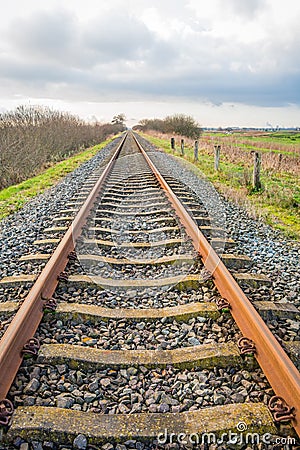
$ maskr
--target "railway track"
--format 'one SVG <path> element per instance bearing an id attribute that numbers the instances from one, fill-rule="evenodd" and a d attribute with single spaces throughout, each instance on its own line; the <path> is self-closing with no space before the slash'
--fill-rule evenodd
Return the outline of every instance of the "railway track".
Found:
<path id="1" fill-rule="evenodd" d="M 234 245 L 222 228 L 213 223 L 204 206 L 188 187 L 169 176 L 163 177 L 133 133 L 127 132 L 104 170 L 87 180 L 81 192 L 55 219 L 52 226 L 44 230 L 45 238 L 35 241 L 37 252 L 25 255 L 20 259 L 27 271 L 1 280 L 0 285 L 5 287 L 8 300 L 1 304 L 1 314 L 7 314 L 7 328 L 0 342 L 0 422 L 3 427 L 3 439 L 9 447 L 18 440 L 37 443 L 48 441 L 70 448 L 119 448 L 167 448 L 163 440 L 167 434 L 175 442 L 180 433 L 193 436 L 195 442 L 208 433 L 207 439 L 216 439 L 234 432 L 256 433 L 260 436 L 283 436 L 295 432 L 299 434 L 300 383 L 298 371 L 237 283 L 250 280 L 251 276 L 243 269 L 250 261 L 229 249 Z M 12 300 L 19 285 L 27 294 L 21 305 Z M 256 276 L 255 282 L 265 282 L 264 278 Z M 234 278 L 229 272 L 226 266 L 232 267 Z M 272 441 L 264 443 L 273 449 Z"/>

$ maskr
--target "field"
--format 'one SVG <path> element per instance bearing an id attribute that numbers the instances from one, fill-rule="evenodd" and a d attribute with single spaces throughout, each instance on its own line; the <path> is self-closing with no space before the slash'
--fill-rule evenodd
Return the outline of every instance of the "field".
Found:
<path id="1" fill-rule="evenodd" d="M 217 188 L 224 196 L 246 207 L 252 217 L 260 218 L 272 226 L 281 230 L 288 236 L 295 239 L 300 239 L 299 207 L 300 203 L 300 133 L 291 134 L 287 133 L 235 133 L 229 134 L 213 132 L 214 133 L 203 133 L 199 140 L 199 161 L 194 163 L 193 140 L 185 138 L 185 159 L 195 164 L 201 171 Z M 262 170 L 261 175 L 262 189 L 256 190 L 252 187 L 253 155 L 254 150 L 260 152 L 262 156 Z M 146 138 L 168 153 L 174 153 L 170 148 L 170 135 L 160 134 L 156 132 L 147 132 Z M 221 145 L 221 156 L 219 172 L 214 170 L 214 145 Z M 180 157 L 180 136 L 177 135 L 175 155 Z"/>
<path id="2" fill-rule="evenodd" d="M 203 146 L 207 146 L 213 150 L 213 145 L 222 144 L 227 158 L 240 158 L 245 162 L 245 156 L 243 152 L 250 153 L 257 150 L 263 154 L 264 166 L 265 169 L 281 170 L 300 175 L 300 133 L 291 134 L 283 133 L 265 133 L 261 134 L 239 133 L 228 134 L 216 133 L 205 133 L 203 136 Z M 236 154 L 233 153 L 236 148 Z"/>

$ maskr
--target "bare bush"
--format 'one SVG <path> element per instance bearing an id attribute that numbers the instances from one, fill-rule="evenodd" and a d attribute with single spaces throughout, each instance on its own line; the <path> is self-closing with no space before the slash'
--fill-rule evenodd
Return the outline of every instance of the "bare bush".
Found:
<path id="1" fill-rule="evenodd" d="M 19 106 L 15 110 L 0 114 L 0 189 L 20 182 L 38 173 L 50 164 L 63 159 L 81 150 L 104 140 L 107 136 L 123 130 L 123 124 L 102 124 L 98 123 L 90 124 L 71 114 L 50 109 L 46 107 L 36 106 Z"/>
<path id="2" fill-rule="evenodd" d="M 145 119 L 141 120 L 139 124 L 133 128 L 146 131 L 144 130 L 152 130 L 164 133 L 174 133 L 185 137 L 194 139 L 198 139 L 202 131 L 200 127 L 197 123 L 192 116 L 181 114 L 174 114 L 176 115 L 168 116 L 163 119 Z"/>

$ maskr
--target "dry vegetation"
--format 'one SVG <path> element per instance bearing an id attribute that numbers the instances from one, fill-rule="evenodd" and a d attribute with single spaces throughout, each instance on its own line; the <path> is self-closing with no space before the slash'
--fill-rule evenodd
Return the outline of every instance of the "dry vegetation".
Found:
<path id="1" fill-rule="evenodd" d="M 254 141 L 252 137 L 231 135 L 227 136 L 221 135 L 213 135 L 205 134 L 201 142 L 201 148 L 209 154 L 213 155 L 214 149 L 214 145 L 221 145 L 222 149 L 222 154 L 225 159 L 236 164 L 242 163 L 247 167 L 251 166 L 252 162 L 251 153 L 257 151 L 262 153 L 262 166 L 264 170 L 274 173 L 277 172 L 285 172 L 299 176 L 300 174 L 300 145 L 298 144 L 281 142 L 276 140 L 276 136 L 273 140 L 270 137 L 266 139 L 262 137 Z"/>
<path id="2" fill-rule="evenodd" d="M 120 132 L 124 127 L 122 123 L 106 124 L 95 123 L 91 124 L 85 122 L 76 116 L 44 107 L 34 106 L 20 106 L 16 110 L 0 114 L 0 189 L 20 182 L 39 173 L 54 163 L 102 141 L 108 136 Z"/>
<path id="3" fill-rule="evenodd" d="M 164 119 L 145 119 L 141 120 L 139 124 L 132 128 L 135 130 L 146 132 L 153 130 L 159 133 L 173 133 L 180 136 L 188 138 L 197 139 L 200 137 L 202 131 L 199 125 L 192 116 L 187 115 L 183 114 L 174 114 L 174 115 L 165 117 Z"/>

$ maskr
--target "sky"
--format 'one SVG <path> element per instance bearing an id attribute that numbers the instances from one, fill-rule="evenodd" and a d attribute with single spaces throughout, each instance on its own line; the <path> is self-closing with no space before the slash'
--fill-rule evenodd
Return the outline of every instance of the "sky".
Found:
<path id="1" fill-rule="evenodd" d="M 182 113 L 192 115 L 203 127 L 232 126 L 279 127 L 300 126 L 300 0 L 157 0 L 42 0 L 11 0 L 7 3 L 2 0 L 0 22 L 0 111 L 12 109 L 20 104 L 45 105 L 74 113 L 88 120 L 110 121 L 115 114 L 125 113 L 128 127 L 133 125 L 143 118 L 164 117 L 169 114 Z"/>

